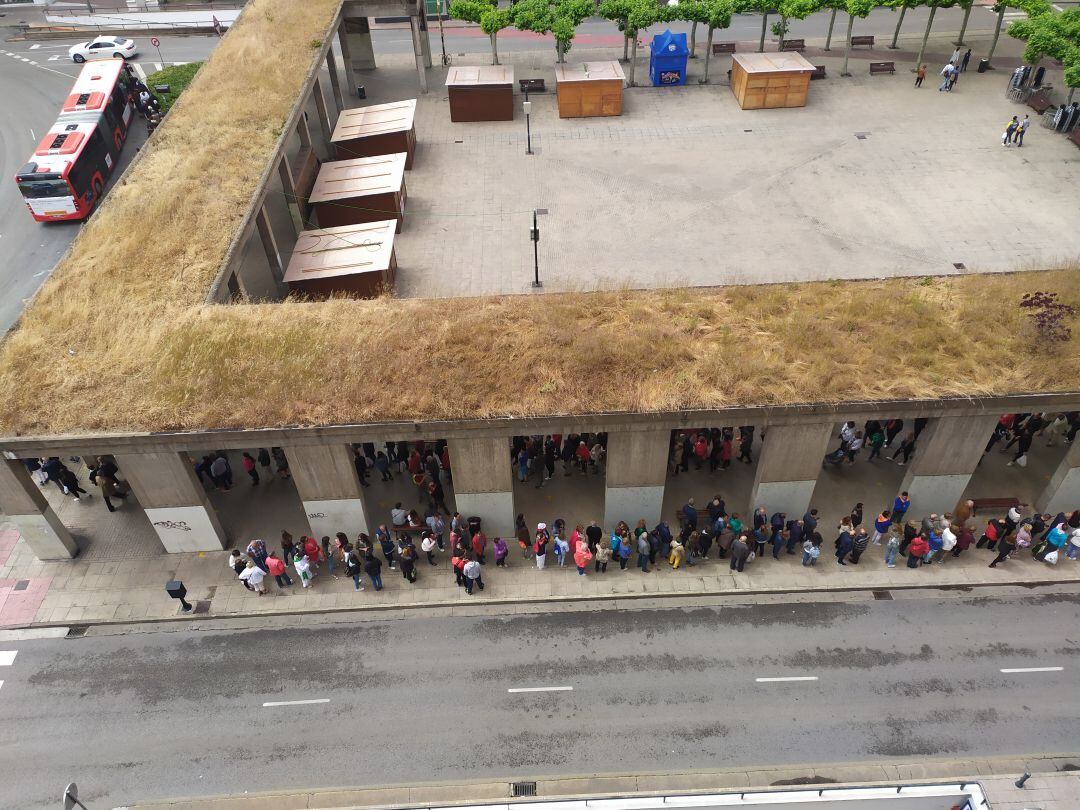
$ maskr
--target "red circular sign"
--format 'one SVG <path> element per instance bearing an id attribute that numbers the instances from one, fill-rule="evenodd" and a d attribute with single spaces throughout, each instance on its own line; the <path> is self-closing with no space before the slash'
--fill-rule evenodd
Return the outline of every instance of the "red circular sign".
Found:
<path id="1" fill-rule="evenodd" d="M 156 47 L 159 46 L 160 42 L 158 38 L 156 37 L 151 37 L 151 44 Z"/>

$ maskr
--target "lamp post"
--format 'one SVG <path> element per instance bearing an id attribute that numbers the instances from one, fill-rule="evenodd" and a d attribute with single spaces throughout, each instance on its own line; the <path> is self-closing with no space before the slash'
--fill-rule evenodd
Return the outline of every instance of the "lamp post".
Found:
<path id="1" fill-rule="evenodd" d="M 523 108 L 526 120 L 527 138 L 527 155 L 533 155 L 531 147 L 531 126 L 530 122 L 531 106 L 532 102 L 528 98 L 528 93 L 526 89 L 525 99 L 523 103 Z"/>
<path id="2" fill-rule="evenodd" d="M 533 242 L 534 246 L 534 280 L 532 284 L 533 288 L 538 288 L 542 287 L 542 283 L 539 278 L 538 253 L 539 233 L 537 215 L 537 209 L 533 210 L 533 225 L 530 234 L 530 238 Z"/>

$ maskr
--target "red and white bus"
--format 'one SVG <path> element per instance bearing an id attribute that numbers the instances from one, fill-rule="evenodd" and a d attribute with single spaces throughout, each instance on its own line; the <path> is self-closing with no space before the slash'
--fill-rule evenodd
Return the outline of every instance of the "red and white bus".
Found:
<path id="1" fill-rule="evenodd" d="M 133 106 L 130 90 L 131 83 L 123 60 L 109 59 L 85 65 L 65 102 L 58 119 L 39 143 L 29 161 L 16 175 L 16 181 L 32 216 L 40 222 L 85 219 L 103 194 L 108 178 L 116 166 L 133 117 Z"/>

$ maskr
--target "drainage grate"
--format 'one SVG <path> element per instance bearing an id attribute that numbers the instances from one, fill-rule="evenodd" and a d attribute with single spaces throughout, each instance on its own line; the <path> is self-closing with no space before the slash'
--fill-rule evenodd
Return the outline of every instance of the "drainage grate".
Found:
<path id="1" fill-rule="evenodd" d="M 872 592 L 875 600 L 884 600 L 886 601 L 893 600 L 893 596 L 889 590 L 874 590 Z"/>
<path id="2" fill-rule="evenodd" d="M 89 624 L 78 624 L 69 626 L 66 638 L 80 638 L 85 636 L 89 628 Z"/>
<path id="3" fill-rule="evenodd" d="M 870 133 L 864 132 L 858 132 L 854 133 L 855 137 L 860 140 L 866 140 Z"/>
<path id="4" fill-rule="evenodd" d="M 744 133 L 750 133 L 754 131 L 751 129 L 743 129 Z"/>
<path id="5" fill-rule="evenodd" d="M 193 612 L 195 614 L 209 614 L 210 604 L 211 604 L 210 600 L 197 600 Z"/>
<path id="6" fill-rule="evenodd" d="M 13 591 L 22 591 L 27 589 L 31 580 L 25 579 L 23 580 L 19 580 L 15 585 Z"/>
<path id="7" fill-rule="evenodd" d="M 958 270 L 965 270 L 966 268 L 965 264 L 961 262 L 954 262 L 953 267 Z"/>
<path id="8" fill-rule="evenodd" d="M 516 782 L 511 784 L 512 797 L 536 797 L 536 782 Z"/>
<path id="9" fill-rule="evenodd" d="M 539 208 L 534 212 L 538 215 L 545 215 L 549 214 L 549 210 L 546 208 Z"/>

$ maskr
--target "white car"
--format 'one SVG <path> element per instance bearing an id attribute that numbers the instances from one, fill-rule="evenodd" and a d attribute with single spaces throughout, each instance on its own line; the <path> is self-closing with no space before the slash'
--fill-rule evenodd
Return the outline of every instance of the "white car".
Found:
<path id="1" fill-rule="evenodd" d="M 82 63 L 88 60 L 108 58 L 115 58 L 128 59 L 137 53 L 136 41 L 122 37 L 100 36 L 93 40 L 78 44 L 69 49 L 68 54 L 75 63 Z"/>

